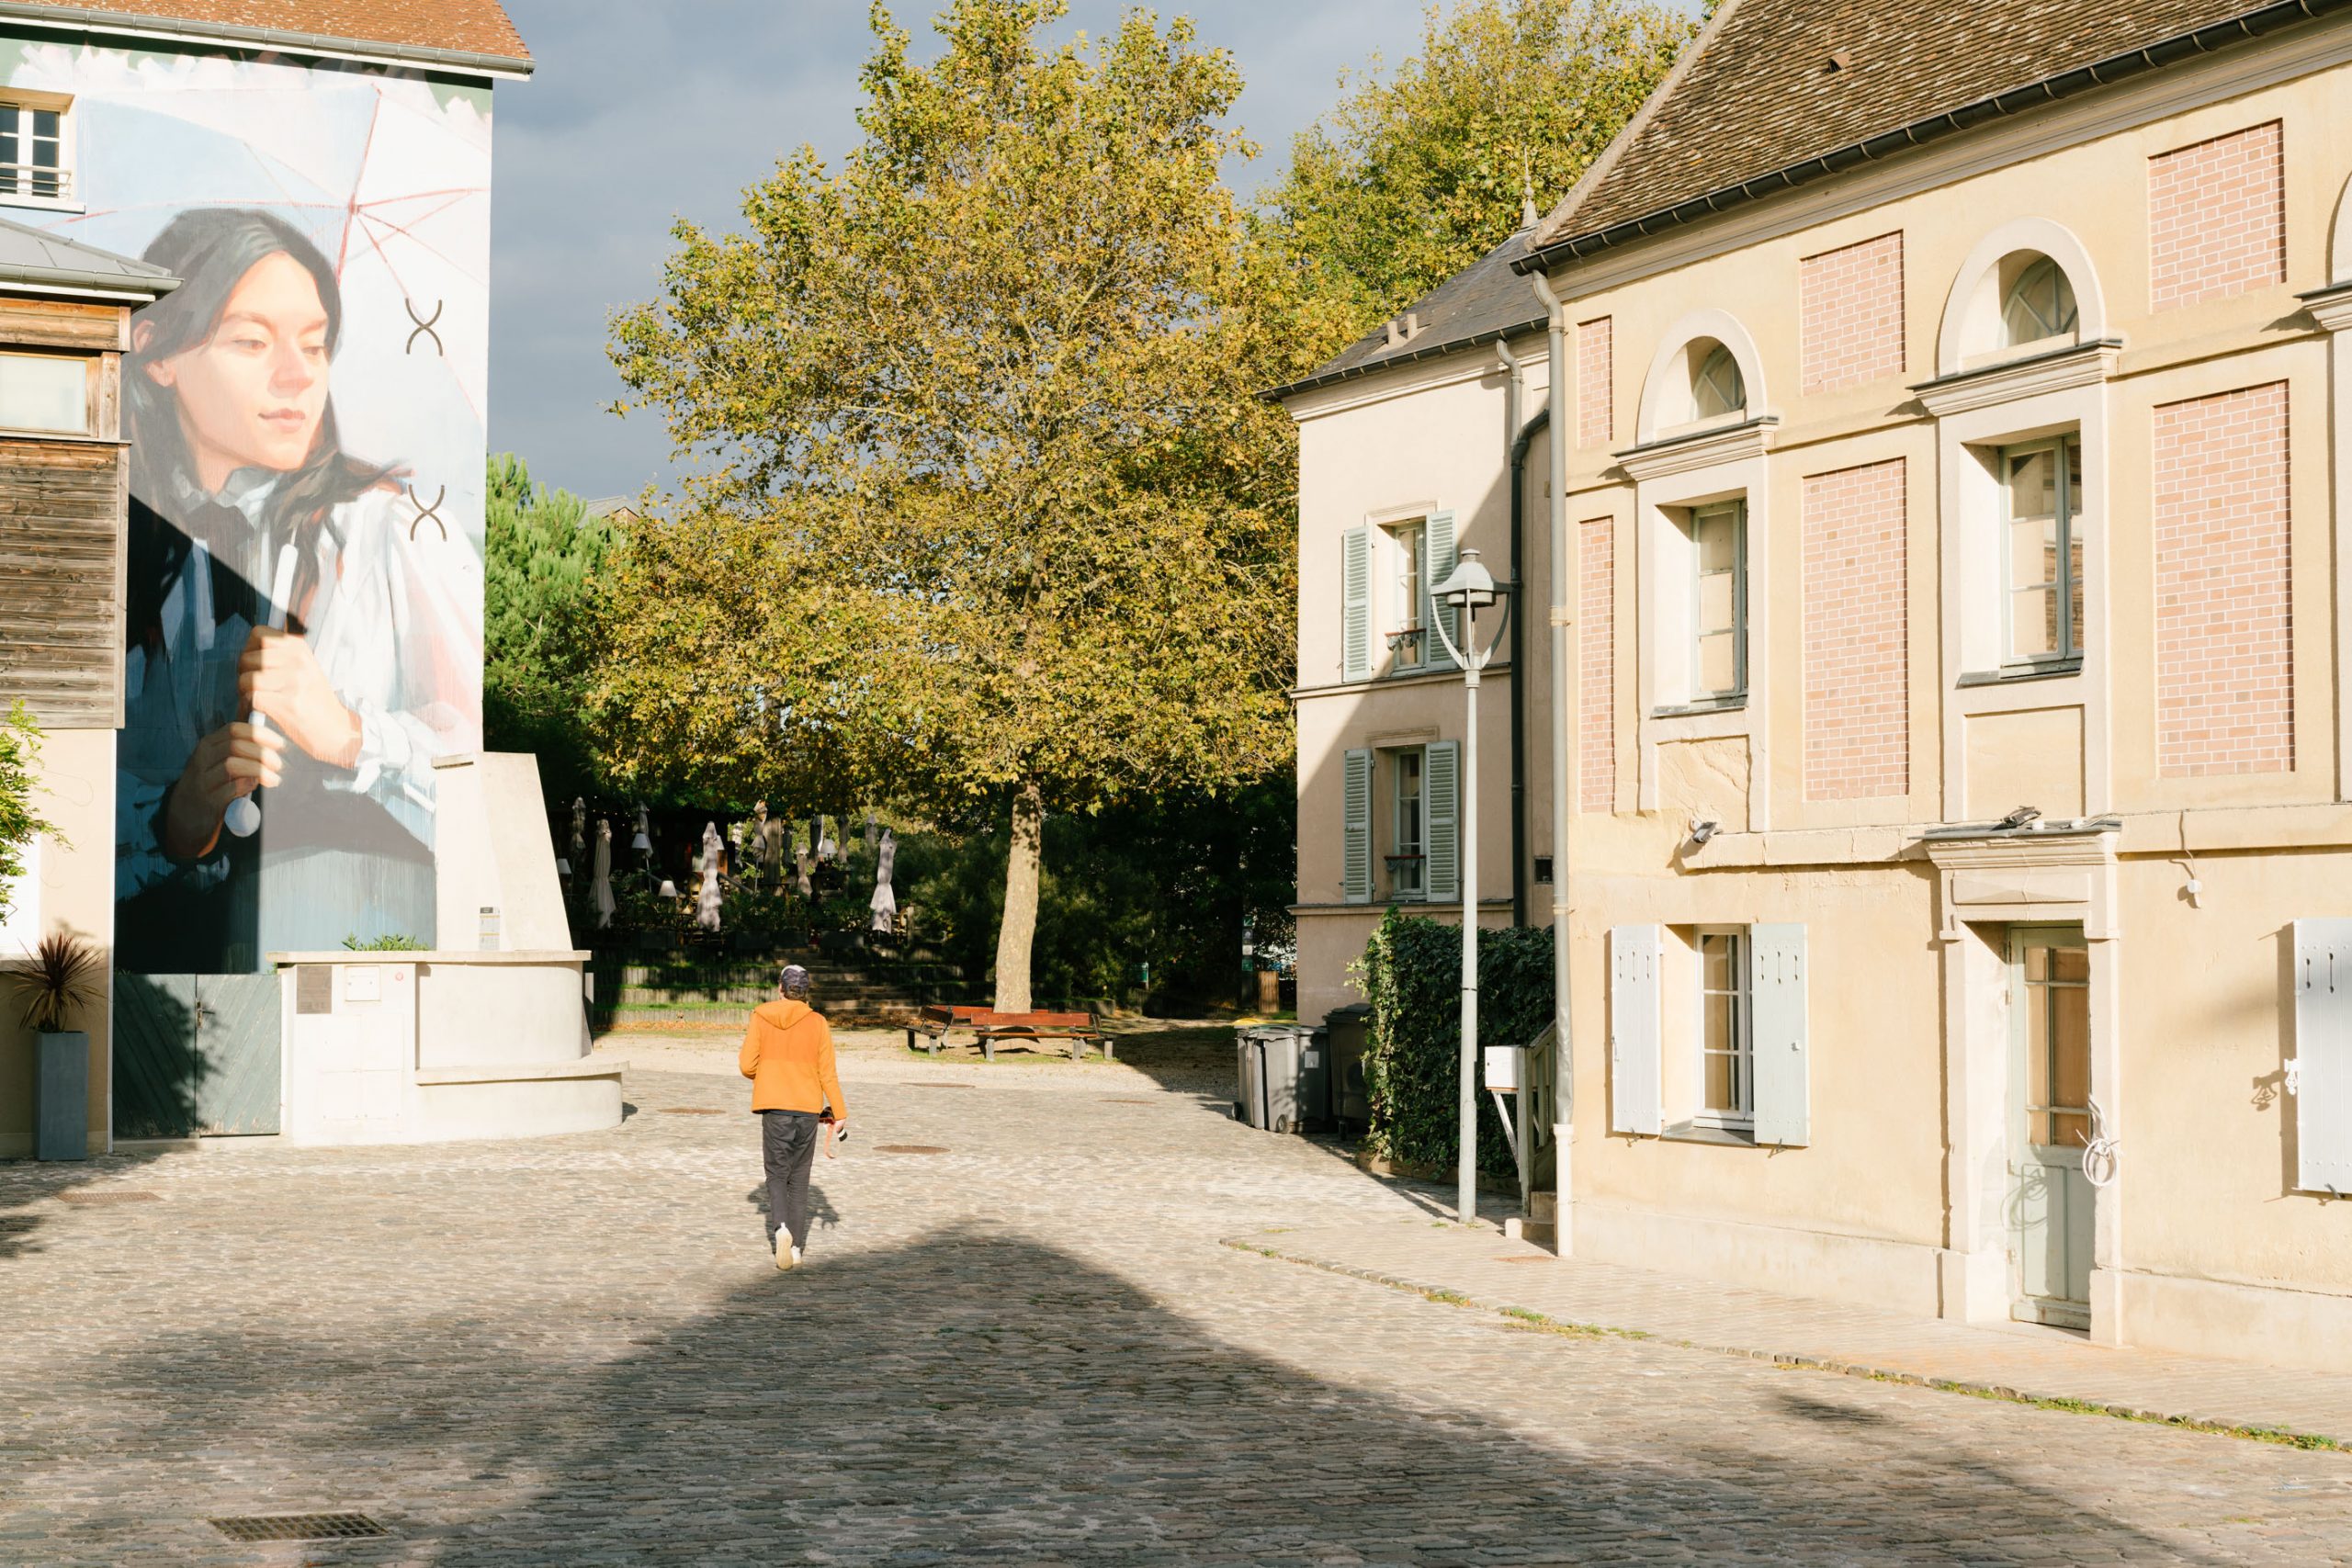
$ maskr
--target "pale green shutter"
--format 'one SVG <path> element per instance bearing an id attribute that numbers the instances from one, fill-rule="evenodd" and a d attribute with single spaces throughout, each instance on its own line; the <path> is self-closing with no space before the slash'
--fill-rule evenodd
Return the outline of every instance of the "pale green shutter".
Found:
<path id="1" fill-rule="evenodd" d="M 1459 742 L 1432 742 L 1424 748 L 1423 795 L 1425 814 L 1426 897 L 1431 903 L 1460 899 Z"/>
<path id="2" fill-rule="evenodd" d="M 1423 604 L 1419 608 L 1422 626 L 1434 628 L 1442 616 L 1445 636 L 1460 646 L 1461 631 L 1458 613 L 1435 602 L 1434 592 L 1453 571 L 1457 562 L 1454 513 L 1441 512 L 1430 514 L 1425 524 L 1427 561 L 1422 581 Z M 1433 628 L 1425 637 L 1429 667 L 1442 669 L 1453 667 L 1443 640 Z"/>
<path id="3" fill-rule="evenodd" d="M 1657 1136 L 1662 1128 L 1660 1015 L 1660 928 L 1653 923 L 1614 926 L 1610 932 L 1611 982 L 1609 1003 L 1611 1091 L 1611 1131 Z"/>
<path id="4" fill-rule="evenodd" d="M 1754 925 L 1749 931 L 1749 1018 L 1754 1093 L 1754 1137 L 1759 1145 L 1803 1145 L 1809 1142 L 1808 1038 L 1805 927 L 1800 923 Z"/>
<path id="5" fill-rule="evenodd" d="M 1353 903 L 1370 902 L 1373 887 L 1371 859 L 1371 810 L 1374 757 L 1368 749 L 1346 751 L 1343 768 L 1343 844 L 1342 893 L 1344 901 Z"/>
<path id="6" fill-rule="evenodd" d="M 2299 919 L 2293 922 L 2295 962 L 2295 1039 L 2290 1082 L 2295 1092 L 2297 1139 L 2297 1188 L 2302 1190 L 2352 1194 L 2352 919 Z"/>
<path id="7" fill-rule="evenodd" d="M 1370 529 L 1366 525 L 1349 529 L 1343 537 L 1343 681 L 1368 681 L 1372 672 L 1370 612 L 1371 569 Z"/>

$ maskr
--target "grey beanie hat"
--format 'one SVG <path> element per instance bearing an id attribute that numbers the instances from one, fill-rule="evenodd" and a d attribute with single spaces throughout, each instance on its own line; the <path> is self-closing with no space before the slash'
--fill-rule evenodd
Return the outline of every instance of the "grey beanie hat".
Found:
<path id="1" fill-rule="evenodd" d="M 809 993 L 810 978 L 808 972 L 799 964 L 786 964 L 781 971 L 778 985 L 782 995 L 788 999 L 806 1000 Z"/>

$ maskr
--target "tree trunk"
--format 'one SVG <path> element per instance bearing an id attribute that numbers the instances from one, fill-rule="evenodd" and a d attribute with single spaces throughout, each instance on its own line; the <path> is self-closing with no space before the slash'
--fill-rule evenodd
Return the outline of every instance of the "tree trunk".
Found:
<path id="1" fill-rule="evenodd" d="M 995 1008 L 997 1011 L 1018 1012 L 1032 1010 L 1032 948 L 1038 910 L 1043 810 L 1041 789 L 1033 781 L 1021 784 L 1012 800 L 1011 841 L 995 968 Z"/>

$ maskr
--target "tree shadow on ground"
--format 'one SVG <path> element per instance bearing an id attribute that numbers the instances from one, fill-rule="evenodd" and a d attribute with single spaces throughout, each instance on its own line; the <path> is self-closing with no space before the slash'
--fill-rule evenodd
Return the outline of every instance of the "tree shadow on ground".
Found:
<path id="1" fill-rule="evenodd" d="M 153 1420 L 189 1452 L 270 1433 L 295 1486 L 346 1485 L 333 1506 L 372 1507 L 397 1534 L 398 1560 L 461 1568 L 541 1562 L 1550 1562 L 1665 1558 L 1714 1562 L 1954 1562 L 2048 1556 L 2184 1562 L 2182 1550 L 2027 1482 L 1996 1458 L 1896 1424 L 1847 1431 L 1833 1393 L 1815 1390 L 1765 1430 L 1731 1399 L 1710 1440 L 1694 1444 L 1634 1398 L 1605 1411 L 1559 1410 L 1560 1445 L 1532 1443 L 1479 1415 L 1272 1361 L 1227 1343 L 1116 1275 L 1026 1239 L 967 1226 L 889 1250 L 821 1254 L 814 1268 L 751 1277 L 702 1314 L 639 1335 L 616 1360 L 532 1355 L 527 1338 L 464 1318 L 436 1331 L 431 1352 L 191 1329 L 114 1375 L 152 1391 Z M 380 1548 L 314 1545 L 314 1562 L 382 1562 Z M 182 1396 L 191 1357 L 212 1367 L 209 1394 Z M 376 1362 L 390 1351 L 406 1369 L 392 1385 Z M 1562 1343 L 1561 1356 L 1631 1352 Z M 432 1514 L 385 1501 L 430 1495 Z M 1495 1352 L 1448 1334 L 1466 1358 Z"/>
<path id="2" fill-rule="evenodd" d="M 0 1161 L 0 1265 L 40 1249 L 40 1234 L 62 1216 L 56 1204 L 97 1208 L 157 1201 L 157 1195 L 135 1185 L 135 1172 L 168 1150 L 148 1147 L 94 1156 L 83 1161 Z M 0 1277 L 0 1296 L 5 1296 L 5 1277 Z"/>

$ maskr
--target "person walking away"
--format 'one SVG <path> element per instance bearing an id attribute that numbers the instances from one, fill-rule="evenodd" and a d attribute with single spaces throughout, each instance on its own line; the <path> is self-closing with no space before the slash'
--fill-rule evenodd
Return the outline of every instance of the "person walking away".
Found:
<path id="1" fill-rule="evenodd" d="M 810 1167 L 820 1133 L 820 1113 L 831 1109 L 832 1123 L 825 1130 L 838 1136 L 847 1126 L 846 1110 L 837 1075 L 835 1053 L 827 1021 L 808 1005 L 810 977 L 803 966 L 786 965 L 779 978 L 779 998 L 753 1010 L 739 1055 L 739 1070 L 752 1082 L 752 1110 L 761 1116 L 768 1199 L 769 1240 L 778 1269 L 790 1269 L 801 1260 L 808 1233 L 808 1193 Z"/>

